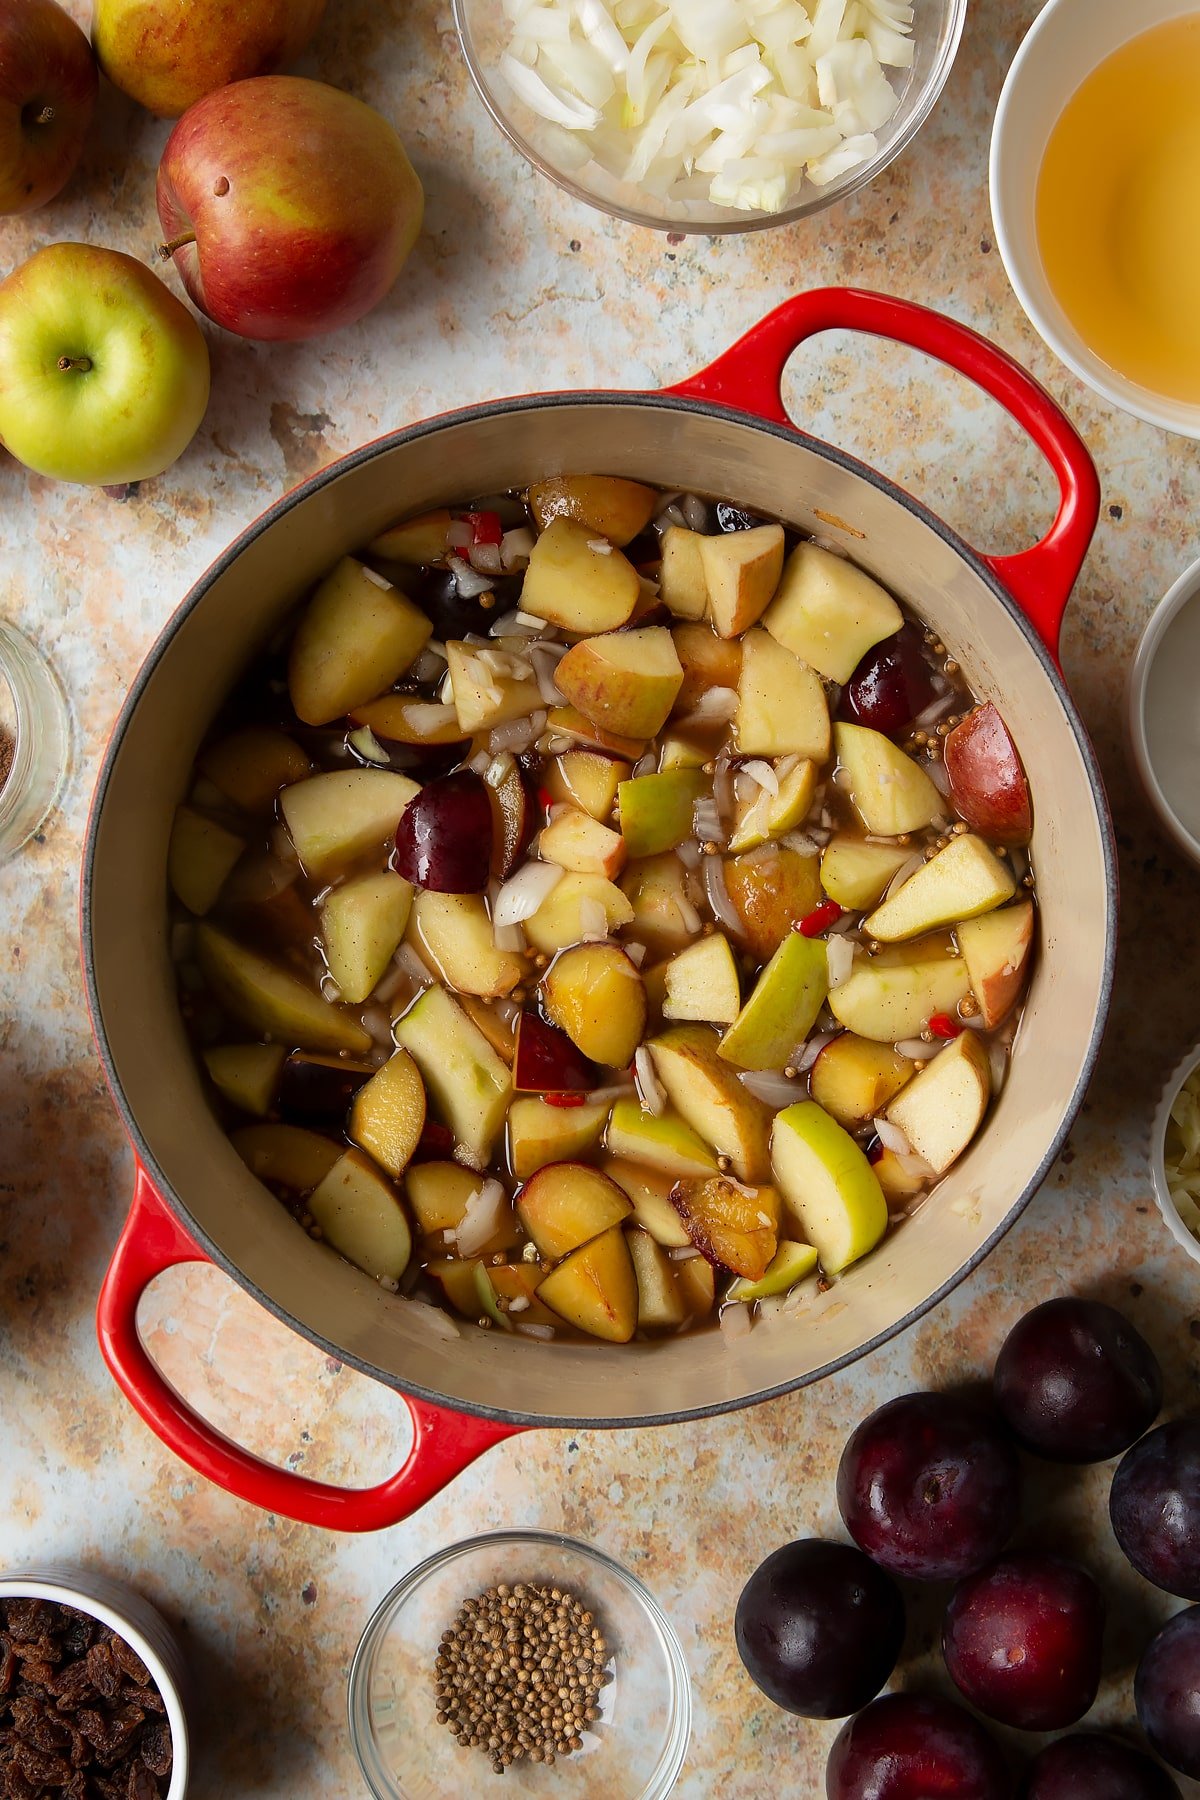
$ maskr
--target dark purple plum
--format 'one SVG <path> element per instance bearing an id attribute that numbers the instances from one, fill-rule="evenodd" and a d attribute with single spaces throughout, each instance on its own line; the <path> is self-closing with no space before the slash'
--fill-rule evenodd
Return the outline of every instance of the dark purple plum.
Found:
<path id="1" fill-rule="evenodd" d="M 279 1095 L 280 1112 L 286 1120 L 304 1125 L 342 1125 L 357 1092 L 375 1072 L 371 1066 L 296 1051 L 285 1060 L 281 1073 Z"/>
<path id="2" fill-rule="evenodd" d="M 406 806 L 397 829 L 392 865 L 396 872 L 419 887 L 442 893 L 471 894 L 484 892 L 489 881 L 493 833 L 493 811 L 486 782 L 472 770 L 463 769 L 427 782 Z"/>
<path id="3" fill-rule="evenodd" d="M 1086 1570 L 1065 1559 L 1039 1552 L 1013 1553 L 959 1583 L 948 1606 L 943 1633 L 943 1651 L 949 1673 L 966 1698 L 982 1712 L 999 1722 L 1026 1730 L 1056 1730 L 1077 1722 L 1093 1703 L 1099 1686 L 1105 1606 L 1101 1591 Z"/>
<path id="4" fill-rule="evenodd" d="M 583 1092 L 595 1085 L 594 1068 L 566 1034 L 531 1011 L 523 1011 L 517 1023 L 513 1076 L 514 1087 L 518 1092 L 551 1093 Z"/>
<path id="5" fill-rule="evenodd" d="M 1114 1533 L 1126 1557 L 1140 1574 L 1165 1591 L 1190 1600 L 1200 1600 L 1200 1414 L 1161 1425 L 1127 1451 L 1115 1473 L 1110 1492 L 1110 1515 Z"/>
<path id="6" fill-rule="evenodd" d="M 1181 1800 L 1178 1786 L 1162 1768 L 1143 1753 L 1107 1733 L 1076 1733 L 1049 1744 L 1033 1760 L 1022 1788 L 1022 1800 Z"/>
<path id="7" fill-rule="evenodd" d="M 895 737 L 907 732 L 915 719 L 936 697 L 932 682 L 933 671 L 924 654 L 921 628 L 909 623 L 867 652 L 855 669 L 843 691 L 837 713 L 840 719 Z"/>
<path id="8" fill-rule="evenodd" d="M 416 573 L 406 571 L 402 583 L 411 597 L 427 614 L 433 623 L 435 638 L 442 641 L 463 639 L 470 634 L 486 636 L 495 620 L 519 605 L 521 578 L 517 576 L 497 577 L 492 590 L 480 596 L 465 597 L 459 594 L 453 573 L 446 567 L 431 566 Z"/>
<path id="9" fill-rule="evenodd" d="M 1016 1525 L 1020 1502 L 1020 1465 L 1015 1450 L 990 1413 L 954 1395 L 926 1391 L 900 1397 L 881 1406 L 857 1427 L 844 1448 L 837 1473 L 837 1501 L 845 1525 L 859 1547 L 892 1573 L 928 1581 L 955 1579 L 988 1563 L 1003 1549 Z"/>
<path id="10" fill-rule="evenodd" d="M 844 1725 L 831 1748 L 826 1771 L 827 1800 L 1009 1800 L 1012 1788 L 1001 1754 L 984 1727 L 960 1706 L 944 1699 L 906 1694 L 889 1694 L 875 1700 Z"/>
<path id="11" fill-rule="evenodd" d="M 1152 1425 L 1162 1401 L 1162 1372 L 1152 1349 L 1120 1312 L 1100 1302 L 1064 1296 L 1039 1305 L 1018 1321 L 1004 1342 L 995 1365 L 993 1389 L 998 1409 L 1025 1449 L 1056 1462 L 1085 1463 L 1104 1460 L 1128 1448 Z"/>
<path id="12" fill-rule="evenodd" d="M 735 1636 L 740 1657 L 754 1682 L 776 1705 L 808 1718 L 834 1718 L 849 1715 L 875 1696 L 891 1674 L 903 1643 L 905 1620 L 903 1601 L 893 1580 L 861 1552 L 847 1544 L 808 1538 L 781 1547 L 760 1564 L 742 1591 L 736 1611 Z"/>
<path id="13" fill-rule="evenodd" d="M 1173 1769 L 1200 1781 L 1200 1606 L 1194 1606 L 1174 1616 L 1159 1630 L 1143 1654 L 1135 1678 L 1135 1702 L 1138 1718 L 1153 1748 Z"/>

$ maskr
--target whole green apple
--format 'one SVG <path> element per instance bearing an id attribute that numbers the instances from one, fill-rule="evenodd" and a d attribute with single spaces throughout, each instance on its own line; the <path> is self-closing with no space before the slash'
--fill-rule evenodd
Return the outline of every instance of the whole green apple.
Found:
<path id="1" fill-rule="evenodd" d="M 207 346 L 195 318 L 149 269 L 122 252 L 75 243 L 60 243 L 41 249 L 0 284 L 0 441 L 21 463 L 47 477 L 91 485 L 121 485 L 158 475 L 181 454 L 193 437 L 206 411 L 210 378 Z"/>
<path id="2" fill-rule="evenodd" d="M 91 39 L 103 71 L 118 88 L 160 117 L 177 117 L 202 96 L 238 80 L 266 74 L 296 59 L 304 51 L 323 15 L 326 0 L 95 0 Z"/>
<path id="3" fill-rule="evenodd" d="M 390 291 L 421 227 L 423 190 L 393 127 L 365 103 L 322 83 L 296 77 L 269 76 L 232 84 L 201 99 L 179 120 L 166 144 L 158 172 L 157 205 L 167 245 L 191 299 L 217 323 L 243 336 L 263 340 L 300 340 L 335 330 L 363 316 Z"/>
<path id="4" fill-rule="evenodd" d="M 56 0 L 0 0 L 0 214 L 22 213 L 39 207 L 58 195 L 77 164 L 93 113 L 99 84 L 96 66 L 86 37 Z"/>

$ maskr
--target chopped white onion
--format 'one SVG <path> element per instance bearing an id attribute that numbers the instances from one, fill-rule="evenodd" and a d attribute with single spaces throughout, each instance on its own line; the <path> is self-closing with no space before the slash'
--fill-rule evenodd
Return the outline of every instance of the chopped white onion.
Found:
<path id="1" fill-rule="evenodd" d="M 688 838 L 676 847 L 676 854 L 684 867 L 690 870 L 698 868 L 703 854 L 701 846 L 696 838 Z"/>
<path id="2" fill-rule="evenodd" d="M 472 567 L 471 563 L 458 556 L 451 556 L 448 560 L 450 570 L 453 575 L 457 592 L 461 598 L 473 598 L 492 590 L 494 582 L 492 577 L 480 573 Z"/>
<path id="3" fill-rule="evenodd" d="M 734 717 L 738 704 L 737 690 L 720 686 L 715 686 L 706 690 L 690 714 L 680 721 L 682 729 L 686 730 L 690 724 L 709 724 L 726 722 Z"/>
<path id="4" fill-rule="evenodd" d="M 613 1105 L 617 1100 L 637 1095 L 635 1086 L 630 1080 L 588 1090 L 586 1098 L 588 1105 Z"/>
<path id="5" fill-rule="evenodd" d="M 928 1062 L 944 1047 L 946 1040 L 935 1038 L 928 1042 L 920 1038 L 913 1038 L 898 1041 L 893 1045 L 897 1053 L 910 1059 Z"/>
<path id="6" fill-rule="evenodd" d="M 388 753 L 383 747 L 369 726 L 363 726 L 350 733 L 347 741 L 366 761 L 379 765 L 386 765 L 390 759 Z"/>
<path id="7" fill-rule="evenodd" d="M 724 835 L 720 816 L 715 800 L 709 796 L 703 796 L 695 802 L 693 810 L 693 828 L 696 838 L 702 843 L 719 842 Z"/>
<path id="8" fill-rule="evenodd" d="M 912 1146 L 907 1136 L 903 1130 L 885 1117 L 880 1116 L 873 1119 L 873 1127 L 883 1147 L 900 1155 L 912 1155 Z"/>
<path id="9" fill-rule="evenodd" d="M 446 532 L 446 544 L 448 548 L 458 551 L 469 550 L 474 542 L 474 531 L 472 526 L 467 520 L 452 520 Z"/>
<path id="10" fill-rule="evenodd" d="M 804 1073 L 813 1066 L 821 1052 L 839 1033 L 835 1031 L 815 1034 L 808 1039 L 802 1048 L 798 1048 L 795 1064 L 799 1072 Z"/>
<path id="11" fill-rule="evenodd" d="M 493 909 L 493 926 L 517 925 L 533 916 L 564 875 L 564 870 L 554 864 L 532 860 L 527 862 L 501 886 L 497 894 Z"/>
<path id="12" fill-rule="evenodd" d="M 988 1049 L 991 1086 L 993 1097 L 1003 1087 L 1008 1071 L 1009 1062 L 1007 1049 L 1003 1043 L 993 1042 Z"/>
<path id="13" fill-rule="evenodd" d="M 684 926 L 691 934 L 698 935 L 702 931 L 703 921 L 698 911 L 685 896 L 679 894 L 676 898 L 676 907 Z"/>
<path id="14" fill-rule="evenodd" d="M 942 758 L 925 761 L 924 766 L 925 770 L 933 784 L 943 796 L 948 796 L 950 789 L 949 779 Z"/>
<path id="15" fill-rule="evenodd" d="M 742 773 L 752 779 L 758 786 L 773 797 L 778 796 L 780 785 L 779 775 L 769 762 L 761 759 L 754 759 L 742 765 Z"/>
<path id="16" fill-rule="evenodd" d="M 498 576 L 504 572 L 501 557 L 500 546 L 495 544 L 482 543 L 471 546 L 469 558 L 473 567 L 479 572 L 492 576 Z"/>
<path id="17" fill-rule="evenodd" d="M 493 942 L 496 949 L 504 953 L 523 954 L 527 948 L 527 941 L 521 926 L 516 924 L 498 927 L 493 921 Z"/>
<path id="18" fill-rule="evenodd" d="M 786 833 L 780 841 L 787 848 L 805 856 L 818 856 L 822 846 L 815 832 L 806 833 L 794 831 Z"/>
<path id="19" fill-rule="evenodd" d="M 702 868 L 706 899 L 711 910 L 719 923 L 740 936 L 742 929 L 742 922 L 730 899 L 725 881 L 722 858 L 716 854 L 703 857 Z"/>
<path id="20" fill-rule="evenodd" d="M 579 909 L 579 920 L 582 942 L 603 942 L 609 935 L 607 914 L 603 905 L 595 899 L 585 897 L 580 900 Z"/>
<path id="21" fill-rule="evenodd" d="M 507 1192 L 498 1180 L 490 1180 L 483 1183 L 480 1189 L 470 1197 L 456 1231 L 457 1248 L 464 1258 L 474 1257 L 500 1228 L 508 1199 Z"/>
<path id="22" fill-rule="evenodd" d="M 495 727 L 489 733 L 487 759 L 489 767 L 492 757 L 502 752 L 521 752 L 531 747 L 539 733 L 530 717 L 522 719 L 511 720 Z"/>
<path id="23" fill-rule="evenodd" d="M 532 553 L 535 541 L 533 533 L 528 527 L 519 527 L 503 533 L 500 548 L 501 561 L 505 571 L 510 572 L 520 563 L 528 560 Z"/>
<path id="24" fill-rule="evenodd" d="M 763 1071 L 739 1071 L 739 1079 L 749 1092 L 769 1106 L 782 1108 L 807 1097 L 807 1089 L 803 1083 L 788 1079 L 779 1071 L 767 1070 Z"/>
<path id="25" fill-rule="evenodd" d="M 532 645 L 530 655 L 541 699 L 548 708 L 557 708 L 565 705 L 566 701 L 554 678 L 554 671 L 564 651 L 563 647 L 556 645 Z"/>
<path id="26" fill-rule="evenodd" d="M 669 1248 L 668 1257 L 674 1261 L 683 1261 L 697 1258 L 702 1254 L 698 1249 L 691 1245 Z"/>
<path id="27" fill-rule="evenodd" d="M 645 1044 L 639 1046 L 634 1055 L 634 1077 L 642 1109 L 656 1117 L 665 1111 L 667 1103 L 666 1093 L 658 1079 L 651 1054 Z"/>
<path id="28" fill-rule="evenodd" d="M 955 707 L 957 697 L 952 690 L 940 694 L 921 711 L 912 721 L 912 730 L 928 730 Z"/>
<path id="29" fill-rule="evenodd" d="M 519 1322 L 515 1327 L 516 1332 L 528 1337 L 544 1341 L 552 1341 L 556 1335 L 556 1330 L 553 1326 Z"/>
<path id="30" fill-rule="evenodd" d="M 849 979 L 852 972 L 855 955 L 855 946 L 845 935 L 835 935 L 826 939 L 826 948 L 829 988 L 834 989 L 839 988 Z"/>
<path id="31" fill-rule="evenodd" d="M 926 860 L 923 852 L 916 852 L 902 863 L 885 890 L 883 898 L 887 899 L 898 889 L 904 885 L 916 872 L 924 866 Z"/>
<path id="32" fill-rule="evenodd" d="M 623 946 L 625 953 L 635 966 L 641 968 L 647 953 L 646 945 L 638 942 L 628 941 Z"/>

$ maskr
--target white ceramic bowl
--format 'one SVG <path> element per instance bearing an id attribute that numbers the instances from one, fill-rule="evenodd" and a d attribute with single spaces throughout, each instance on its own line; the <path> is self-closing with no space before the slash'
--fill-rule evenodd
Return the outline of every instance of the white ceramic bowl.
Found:
<path id="1" fill-rule="evenodd" d="M 1142 0 L 1134 7 L 1125 0 L 1050 0 L 1026 36 L 1009 71 L 996 112 L 990 154 L 991 206 L 996 242 L 1011 283 L 1029 319 L 1055 354 L 1097 393 L 1117 407 L 1144 420 L 1189 437 L 1200 437 L 1200 405 L 1176 402 L 1119 374 L 1089 347 L 1068 318 L 1050 288 L 1037 246 L 1035 207 L 1037 180 L 1049 138 L 1064 108 L 1087 76 L 1121 46 L 1159 24 L 1200 11 L 1200 0 Z"/>
<path id="2" fill-rule="evenodd" d="M 1168 1229 L 1179 1244 L 1196 1263 L 1200 1264 L 1200 1241 L 1182 1221 L 1171 1197 L 1167 1181 L 1164 1155 L 1166 1132 L 1172 1104 L 1184 1083 L 1200 1063 L 1200 1045 L 1195 1045 L 1177 1064 L 1164 1087 L 1163 1094 L 1151 1128 L 1150 1151 L 1151 1176 L 1157 1203 Z"/>
<path id="3" fill-rule="evenodd" d="M 152 1605 L 130 1589 L 99 1574 L 73 1566 L 51 1565 L 36 1569 L 10 1571 L 0 1577 L 0 1598 L 37 1598 L 74 1608 L 104 1623 L 125 1640 L 146 1665 L 165 1704 L 172 1740 L 173 1764 L 166 1800 L 184 1800 L 189 1783 L 189 1735 L 184 1701 L 188 1686 L 187 1668 L 181 1647 L 171 1628 Z"/>
<path id="4" fill-rule="evenodd" d="M 1200 708 L 1196 700 L 1197 673 L 1200 669 L 1200 559 L 1183 573 L 1160 602 L 1143 632 L 1130 673 L 1127 694 L 1127 732 L 1132 762 L 1148 799 L 1165 830 L 1188 857 L 1200 867 Z"/>

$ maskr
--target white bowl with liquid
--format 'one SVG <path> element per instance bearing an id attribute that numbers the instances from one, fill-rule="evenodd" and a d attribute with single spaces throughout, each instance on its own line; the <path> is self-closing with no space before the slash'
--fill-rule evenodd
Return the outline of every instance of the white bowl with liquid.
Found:
<path id="1" fill-rule="evenodd" d="M 1017 297 L 1034 327 L 1062 362 L 1099 395 L 1128 414 L 1182 435 L 1200 439 L 1200 404 L 1170 397 L 1121 373 L 1094 350 L 1065 311 L 1050 284 L 1039 247 L 1036 211 L 1038 183 L 1050 138 L 1066 106 L 1090 74 L 1117 51 L 1160 24 L 1200 14 L 1200 0 L 1142 0 L 1133 8 L 1124 0 L 1049 0 L 1026 36 L 1010 68 L 996 112 L 990 150 L 990 197 L 996 244 Z"/>
<path id="2" fill-rule="evenodd" d="M 1127 704 L 1127 730 L 1132 760 L 1148 800 L 1168 834 L 1195 864 L 1200 864 L 1200 562 L 1196 561 L 1183 573 L 1160 602 L 1142 634 L 1129 677 Z"/>

